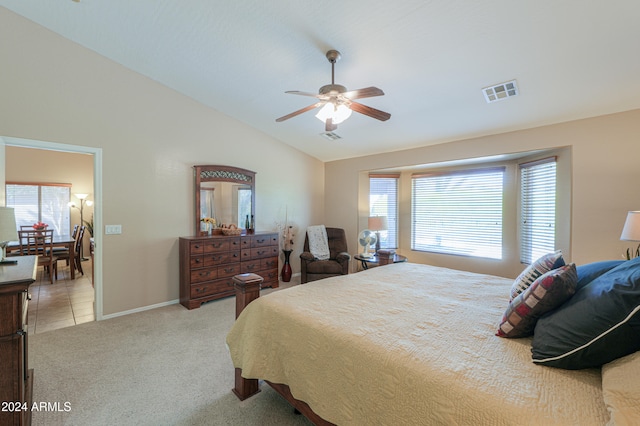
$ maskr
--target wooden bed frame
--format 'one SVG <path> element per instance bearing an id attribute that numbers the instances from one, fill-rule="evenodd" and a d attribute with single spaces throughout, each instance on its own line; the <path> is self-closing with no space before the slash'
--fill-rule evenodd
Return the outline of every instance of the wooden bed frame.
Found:
<path id="1" fill-rule="evenodd" d="M 258 275 L 249 273 L 235 276 L 233 279 L 236 291 L 236 319 L 247 305 L 259 297 L 263 278 Z M 312 410 L 310 406 L 306 403 L 293 397 L 289 387 L 285 384 L 272 383 L 265 380 L 274 390 L 285 398 L 293 407 L 298 412 L 302 414 L 317 426 L 329 426 L 334 424 L 323 419 Z M 260 392 L 259 383 L 259 379 L 247 379 L 241 376 L 242 370 L 239 368 L 235 368 L 235 387 L 231 390 L 240 400 L 244 400 Z"/>

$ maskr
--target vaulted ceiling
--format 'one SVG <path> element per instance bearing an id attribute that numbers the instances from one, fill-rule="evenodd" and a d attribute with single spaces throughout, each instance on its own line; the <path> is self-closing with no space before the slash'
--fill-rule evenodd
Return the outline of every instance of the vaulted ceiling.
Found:
<path id="1" fill-rule="evenodd" d="M 0 0 L 4 7 L 106 57 L 247 124 L 321 160 L 326 161 L 446 142 L 640 108 L 640 24 L 640 1 L 521 0 L 449 1 L 401 0 L 298 1 L 126 0 Z M 310 111 L 278 124 L 274 119 L 314 103 L 314 98 L 284 94 L 289 90 L 312 92 L 331 82 L 331 67 L 324 54 L 334 48 L 343 54 L 335 69 L 335 81 L 351 90 L 372 86 L 380 87 L 386 95 L 358 100 L 363 104 L 391 113 L 390 120 L 383 122 L 355 113 L 334 131 L 341 139 L 328 140 L 321 136 L 325 127 Z M 486 101 L 482 88 L 515 79 L 519 94 L 491 104 Z"/>

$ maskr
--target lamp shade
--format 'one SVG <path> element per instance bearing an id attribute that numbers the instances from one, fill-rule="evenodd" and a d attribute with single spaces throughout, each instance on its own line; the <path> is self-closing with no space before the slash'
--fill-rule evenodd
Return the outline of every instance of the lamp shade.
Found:
<path id="1" fill-rule="evenodd" d="M 0 207 L 0 242 L 17 241 L 18 239 L 17 227 L 15 217 L 15 213 L 14 208 L 4 207 Z"/>
<path id="2" fill-rule="evenodd" d="M 319 120 L 325 122 L 329 118 L 331 118 L 333 124 L 339 124 L 348 118 L 349 118 L 353 111 L 345 105 L 341 104 L 337 105 L 329 101 L 316 115 Z"/>
<path id="3" fill-rule="evenodd" d="M 624 225 L 620 239 L 628 241 L 640 241 L 640 211 L 629 211 Z"/>
<path id="4" fill-rule="evenodd" d="M 368 218 L 368 229 L 372 230 L 373 231 L 378 231 L 387 230 L 388 226 L 387 217 L 383 216 L 374 216 Z"/>

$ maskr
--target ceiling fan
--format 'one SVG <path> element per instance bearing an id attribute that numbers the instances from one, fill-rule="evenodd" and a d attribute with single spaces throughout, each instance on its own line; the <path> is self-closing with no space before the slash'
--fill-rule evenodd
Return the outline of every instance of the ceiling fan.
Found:
<path id="1" fill-rule="evenodd" d="M 318 94 L 298 91 L 287 91 L 286 93 L 314 97 L 319 99 L 319 101 L 306 107 L 276 119 L 276 122 L 281 122 L 316 108 L 322 108 L 315 116 L 325 123 L 325 131 L 329 132 L 337 129 L 337 125 L 348 118 L 351 114 L 354 111 L 382 121 L 388 120 L 391 116 L 389 113 L 355 102 L 355 99 L 359 99 L 384 95 L 383 91 L 376 87 L 369 87 L 351 91 L 347 91 L 346 87 L 334 83 L 334 67 L 336 62 L 341 58 L 341 54 L 335 50 L 330 50 L 325 54 L 331 64 L 332 72 L 331 84 L 320 87 Z"/>

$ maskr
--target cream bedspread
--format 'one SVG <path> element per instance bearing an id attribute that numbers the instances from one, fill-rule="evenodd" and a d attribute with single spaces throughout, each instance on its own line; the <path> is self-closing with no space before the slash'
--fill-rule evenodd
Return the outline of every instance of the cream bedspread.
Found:
<path id="1" fill-rule="evenodd" d="M 566 371 L 532 364 L 529 338 L 510 340 L 494 336 L 496 327 L 506 307 L 512 280 L 425 265 L 402 263 L 375 268 L 354 274 L 317 281 L 268 294 L 251 303 L 243 312 L 228 335 L 227 340 L 234 366 L 242 369 L 244 377 L 288 384 L 294 397 L 308 403 L 316 413 L 327 420 L 340 425 L 415 425 L 419 424 L 474 425 L 605 425 L 609 417 L 603 401 L 600 369 Z"/>

